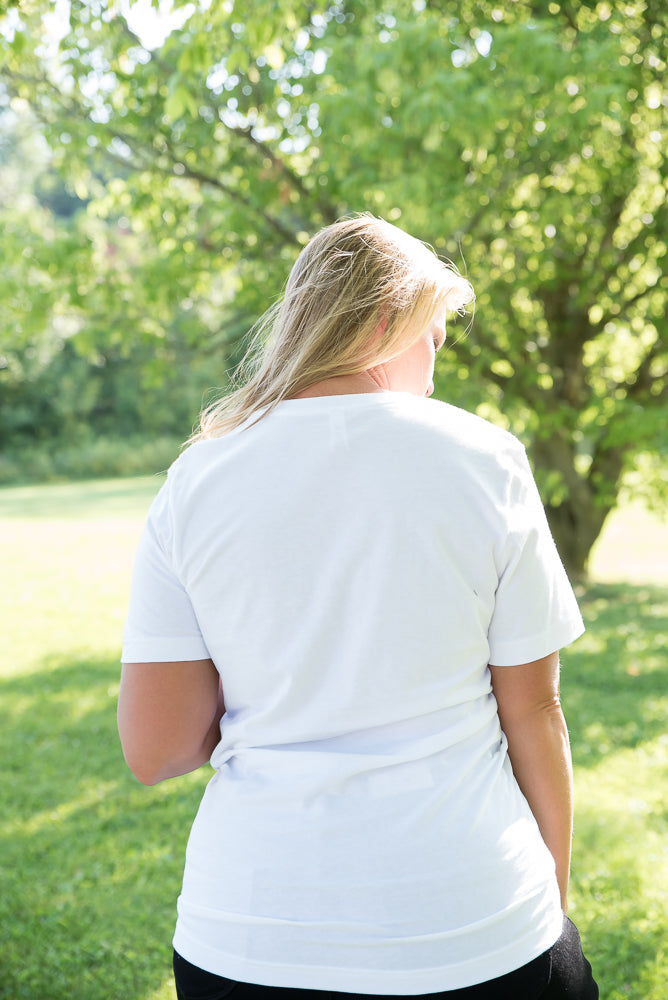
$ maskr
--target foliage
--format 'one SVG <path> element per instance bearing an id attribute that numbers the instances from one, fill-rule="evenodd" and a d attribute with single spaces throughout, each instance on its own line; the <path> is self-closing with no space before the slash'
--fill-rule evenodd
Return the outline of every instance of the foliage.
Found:
<path id="1" fill-rule="evenodd" d="M 124 438 L 98 435 L 92 435 L 84 439 L 80 437 L 69 443 L 60 438 L 53 442 L 44 442 L 4 451 L 0 456 L 0 486 L 28 483 L 58 483 L 95 478 L 123 477 L 154 474 L 160 470 L 166 470 L 180 453 L 181 438 L 162 436 L 130 435 Z"/>
<path id="2" fill-rule="evenodd" d="M 151 442 L 167 435 L 182 441 L 209 387 L 209 366 L 184 336 L 184 324 L 175 325 L 165 313 L 160 324 L 154 320 L 158 305 L 139 302 L 132 290 L 136 261 L 147 258 L 140 240 L 129 233 L 123 221 L 110 224 L 69 191 L 52 168 L 48 149 L 27 131 L 31 119 L 15 119 L 3 134 L 5 145 L 0 177 L 9 199 L 2 216 L 5 226 L 0 251 L 0 292 L 5 306 L 0 343 L 0 482 L 36 478 L 142 472 L 147 467 L 137 463 L 138 437 L 147 456 Z M 112 458 L 108 439 L 128 441 L 123 465 L 118 445 Z M 171 441 L 172 458 L 179 446 Z M 165 455 L 165 448 L 157 445 L 158 454 Z"/>
<path id="3" fill-rule="evenodd" d="M 157 349 L 165 332 L 209 355 L 216 382 L 223 384 L 240 335 L 277 294 L 291 261 L 313 230 L 349 211 L 371 209 L 430 242 L 442 253 L 463 261 L 478 292 L 476 319 L 467 337 L 458 339 L 439 367 L 438 394 L 511 426 L 529 445 L 555 535 L 571 572 L 580 573 L 608 512 L 615 504 L 622 476 L 640 453 L 665 454 L 668 358 L 665 320 L 668 279 L 662 272 L 668 238 L 665 155 L 667 7 L 659 0 L 495 4 L 479 0 L 412 0 L 254 3 L 251 18 L 238 3 L 173 5 L 178 26 L 152 49 L 133 20 L 107 4 L 71 2 L 69 23 L 58 31 L 35 4 L 6 28 L 3 72 L 11 109 L 35 114 L 69 190 L 88 203 L 71 254 L 76 266 L 58 271 L 57 286 L 68 285 L 64 314 L 78 317 L 77 349 L 99 351 L 109 338 L 126 345 L 130 328 Z M 101 230 L 124 250 L 110 261 L 100 249 Z M 665 477 L 657 476 L 653 490 L 667 496 Z"/>
<path id="4" fill-rule="evenodd" d="M 170 944 L 187 834 L 209 769 L 148 789 L 137 785 L 123 763 L 115 724 L 120 628 L 125 611 L 132 558 L 145 512 L 158 486 L 154 479 L 0 490 L 0 557 L 12 587 L 0 609 L 3 652 L 1 665 L 0 749 L 3 761 L 0 827 L 0 919 L 3 929 L 3 967 L 0 996 L 9 1000 L 171 1000 Z M 668 765 L 665 731 L 668 589 L 609 585 L 588 588 L 581 603 L 589 632 L 564 654 L 563 696 L 575 758 L 577 807 L 571 909 L 607 1000 L 664 1000 L 668 915 L 665 907 L 667 826 L 663 797 Z"/>

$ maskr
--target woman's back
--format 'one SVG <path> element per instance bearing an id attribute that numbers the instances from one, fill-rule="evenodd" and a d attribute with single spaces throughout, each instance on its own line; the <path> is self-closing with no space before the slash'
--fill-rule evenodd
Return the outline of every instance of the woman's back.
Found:
<path id="1" fill-rule="evenodd" d="M 559 935 L 562 918 L 553 862 L 511 773 L 486 664 L 514 664 L 536 659 L 575 639 L 581 630 L 580 616 L 551 540 L 523 450 L 515 438 L 458 409 L 404 393 L 388 392 L 283 401 L 257 424 L 190 448 L 175 466 L 152 512 L 142 545 L 152 551 L 135 583 L 134 606 L 150 591 L 156 630 L 184 659 L 211 656 L 221 673 L 227 710 L 212 763 L 216 768 L 191 835 L 174 946 L 197 964 L 246 981 L 347 991 L 426 993 L 491 978 L 546 950 Z M 132 661 L 135 643 L 148 635 L 146 614 L 136 632 L 130 607 L 124 659 Z"/>

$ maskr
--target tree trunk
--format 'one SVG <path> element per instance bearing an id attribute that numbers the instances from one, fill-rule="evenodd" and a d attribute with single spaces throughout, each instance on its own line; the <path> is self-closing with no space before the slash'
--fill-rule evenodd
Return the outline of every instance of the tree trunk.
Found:
<path id="1" fill-rule="evenodd" d="M 586 579 L 589 555 L 608 515 L 615 505 L 623 462 L 622 450 L 599 447 L 595 452 L 589 471 L 586 477 L 576 470 L 576 446 L 566 431 L 556 431 L 549 437 L 536 440 L 533 449 L 533 458 L 537 469 L 547 473 L 558 471 L 566 488 L 566 496 L 559 502 L 545 504 L 545 509 L 554 539 L 567 572 L 572 582 Z"/>
<path id="2" fill-rule="evenodd" d="M 587 503 L 567 497 L 559 506 L 546 505 L 546 513 L 556 545 L 569 577 L 572 583 L 580 582 L 586 579 L 588 561 L 591 549 L 598 537 L 611 507 L 595 504 L 593 495 Z"/>

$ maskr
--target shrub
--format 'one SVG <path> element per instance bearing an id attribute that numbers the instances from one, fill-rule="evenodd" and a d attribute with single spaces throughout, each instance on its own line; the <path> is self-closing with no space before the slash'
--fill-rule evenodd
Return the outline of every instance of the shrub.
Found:
<path id="1" fill-rule="evenodd" d="M 17 485 L 33 483 L 61 482 L 70 480 L 148 475 L 165 470 L 178 455 L 181 443 L 178 438 L 165 435 L 156 437 L 150 437 L 137 435 L 125 438 L 105 436 L 88 439 L 78 444 L 43 444 L 27 445 L 0 455 L 0 485 Z"/>

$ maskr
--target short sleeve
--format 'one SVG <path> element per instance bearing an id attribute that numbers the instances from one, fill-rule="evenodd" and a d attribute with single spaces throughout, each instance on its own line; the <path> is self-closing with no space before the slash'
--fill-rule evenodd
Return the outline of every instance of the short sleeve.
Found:
<path id="1" fill-rule="evenodd" d="M 209 658 L 209 653 L 203 638 L 189 597 L 174 571 L 170 557 L 171 541 L 171 529 L 168 480 L 159 492 L 150 509 L 135 557 L 130 594 L 129 609 L 123 631 L 122 661 L 127 663 L 152 662 L 170 662 Z"/>
<path id="2" fill-rule="evenodd" d="M 488 633 L 491 663 L 499 666 L 526 663 L 543 657 L 567 645 L 584 632 L 584 626 L 577 602 L 550 531 L 541 500 L 523 448 L 514 455 L 506 511 L 507 528 L 503 542 L 499 547 L 498 568 L 499 579 L 493 614 Z"/>

